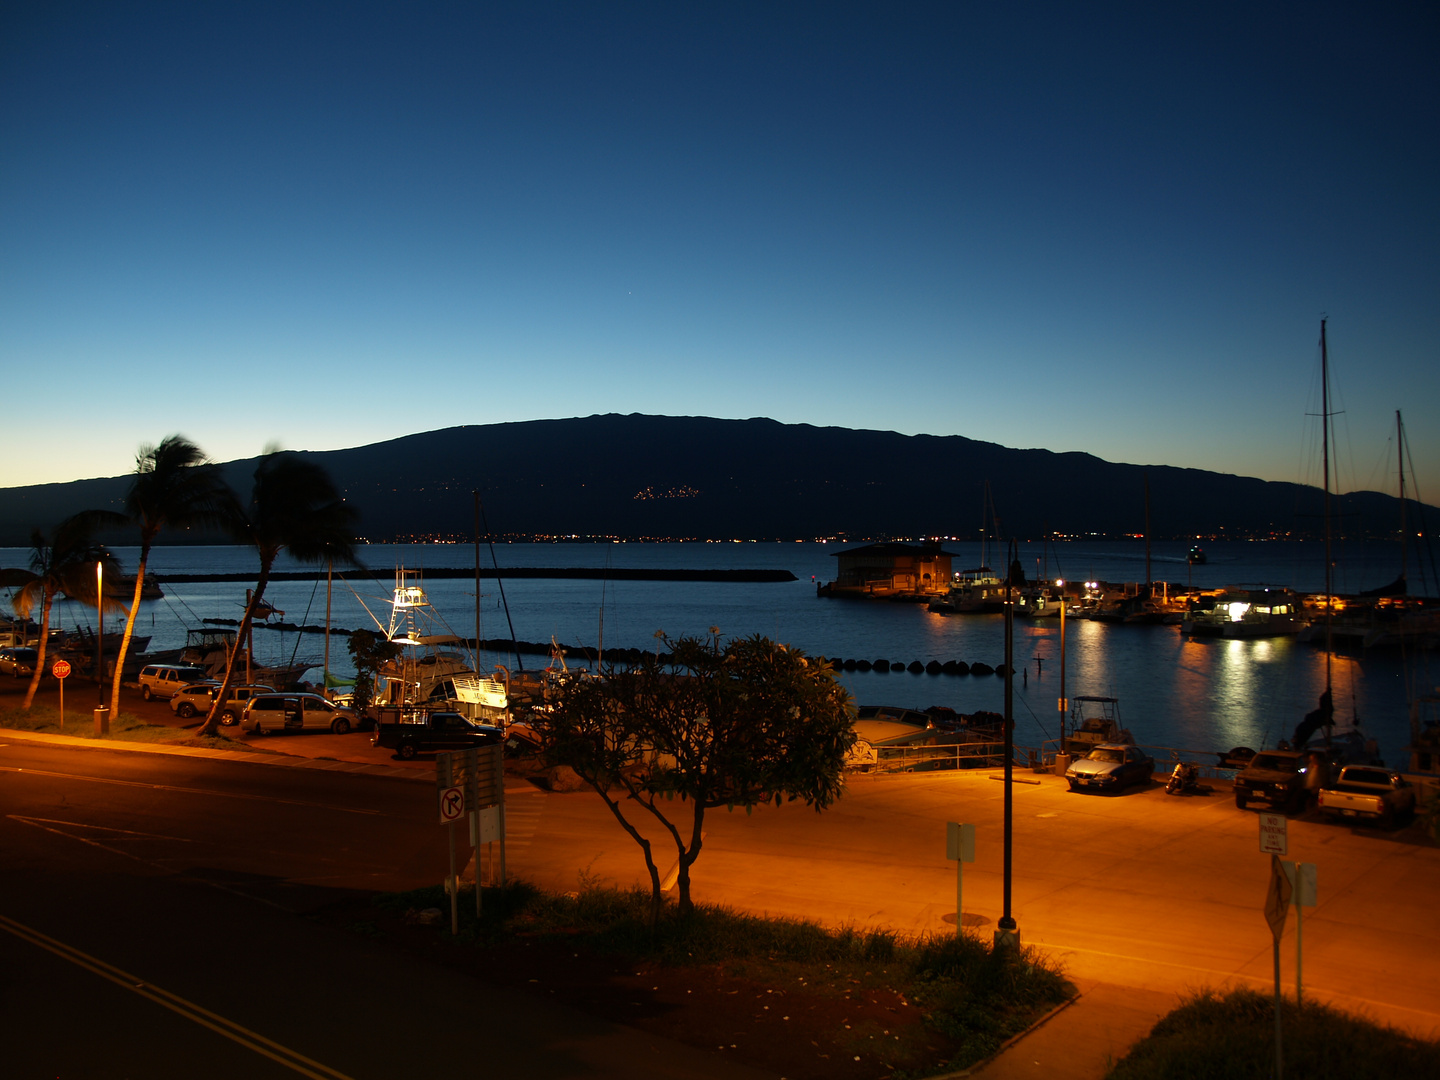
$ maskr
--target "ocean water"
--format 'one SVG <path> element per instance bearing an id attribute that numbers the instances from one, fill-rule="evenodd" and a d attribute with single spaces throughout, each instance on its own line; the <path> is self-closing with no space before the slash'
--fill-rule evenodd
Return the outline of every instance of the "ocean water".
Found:
<path id="1" fill-rule="evenodd" d="M 1003 616 L 939 616 L 916 604 L 817 599 L 814 585 L 834 578 L 836 553 L 851 545 L 815 543 L 496 544 L 494 558 L 501 567 L 734 568 L 790 570 L 798 580 L 785 583 L 671 582 L 508 578 L 503 587 L 515 638 L 595 649 L 603 634 L 604 647 L 654 648 L 657 634 L 708 636 L 714 626 L 723 638 L 762 634 L 791 644 L 812 655 L 898 662 L 960 660 L 1000 665 L 1005 655 Z M 1118 696 L 1124 721 L 1141 744 L 1198 752 L 1275 745 L 1314 707 L 1325 682 L 1325 653 L 1287 637 L 1249 641 L 1191 640 L 1173 626 L 1121 626 L 1067 619 L 1065 693 Z M 178 647 L 206 618 L 240 619 L 245 599 L 245 583 L 163 583 L 168 574 L 257 571 L 256 557 L 245 547 L 157 547 L 150 565 L 168 595 L 142 604 L 135 632 L 152 635 L 151 649 Z M 1274 542 L 1206 542 L 1207 565 L 1187 566 L 1188 543 L 1156 542 L 1150 552 L 1151 579 L 1205 587 L 1266 583 L 1317 592 L 1324 587 L 1324 558 L 1321 544 Z M 1407 698 L 1412 686 L 1435 687 L 1440 676 L 1421 658 L 1374 652 L 1331 658 L 1338 724 L 1356 723 L 1395 764 L 1408 737 Z M 331 624 L 348 629 L 373 628 L 387 620 L 395 569 L 472 568 L 476 553 L 471 545 L 370 545 L 359 550 L 366 569 L 336 572 L 331 597 Z M 1030 747 L 1059 734 L 1060 621 L 1014 620 L 1016 739 Z M 868 672 L 840 675 L 859 703 L 1003 711 L 1001 677 Z M 1146 554 L 1143 541 L 1078 541 L 1058 544 L 1022 543 L 1017 554 L 1031 577 L 1132 582 L 1145 580 Z M 478 617 L 473 579 L 433 579 L 424 584 L 435 610 L 458 636 L 511 637 L 497 579 L 482 576 Z M 1396 545 L 1336 546 L 1335 588 L 1349 592 L 1385 584 L 1399 572 Z M 265 597 L 296 624 L 324 624 L 327 592 L 322 581 L 271 582 Z M 258 629 L 254 640 L 261 659 L 323 659 L 324 637 Z M 57 626 L 94 626 L 94 609 L 61 601 L 53 618 Z M 543 667 L 542 657 L 482 654 L 480 666 Z M 957 570 L 981 563 L 980 544 L 951 542 Z M 341 637 L 330 638 L 330 669 L 341 676 L 353 673 Z M 25 565 L 26 551 L 0 548 L 0 566 Z M 138 549 L 115 548 L 124 568 L 134 570 Z M 482 544 L 481 569 L 491 567 L 491 552 Z M 305 569 L 282 557 L 277 570 Z M 987 561 L 998 568 L 1006 560 L 991 550 Z M 1412 556 L 1411 581 L 1420 580 Z"/>

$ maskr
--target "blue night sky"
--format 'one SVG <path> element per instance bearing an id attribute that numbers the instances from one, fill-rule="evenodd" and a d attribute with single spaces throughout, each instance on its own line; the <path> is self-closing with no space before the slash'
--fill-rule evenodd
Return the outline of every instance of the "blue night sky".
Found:
<path id="1" fill-rule="evenodd" d="M 946 435 L 1318 484 L 1319 319 L 1328 313 L 1342 486 L 1394 490 L 1394 409 L 1403 408 L 1423 498 L 1440 503 L 1440 24 L 1435 5 L 1100 5 L 63 3 L 10 1 L 0 10 L 0 357 L 6 406 L 0 487 L 128 473 L 138 445 L 183 431 L 220 461 L 253 455 L 271 441 L 299 449 L 346 448 L 446 426 L 621 412 L 740 417 Z"/>

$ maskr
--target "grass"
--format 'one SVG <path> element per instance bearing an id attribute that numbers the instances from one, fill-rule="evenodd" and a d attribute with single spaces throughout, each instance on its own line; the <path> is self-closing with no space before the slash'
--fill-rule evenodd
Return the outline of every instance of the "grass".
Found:
<path id="1" fill-rule="evenodd" d="M 677 968 L 722 965 L 727 973 L 762 984 L 871 987 L 897 993 L 923 1012 L 926 1024 L 955 1047 L 945 1068 L 963 1068 L 994 1054 L 1005 1041 L 1074 993 L 1057 968 L 1030 949 L 997 951 L 975 934 L 906 936 L 888 930 L 847 927 L 832 930 L 807 920 L 752 916 L 721 906 L 701 905 L 683 918 L 668 904 L 657 927 L 648 927 L 649 893 L 588 886 L 573 894 L 547 894 L 523 882 L 483 891 L 483 919 L 476 925 L 472 903 L 461 897 L 459 942 L 485 946 L 519 939 L 551 939 L 598 953 Z M 444 932 L 448 932 L 449 898 L 441 887 L 376 897 L 375 903 L 395 914 L 431 907 L 443 910 Z"/>
<path id="2" fill-rule="evenodd" d="M 1203 990 L 1158 1022 L 1147 1038 L 1141 1041 L 1106 1075 L 1109 1080 L 1265 1080 L 1274 1074 L 1274 997 L 1242 987 L 1223 994 Z M 1440 1078 L 1440 1044 L 1414 1038 L 1392 1028 L 1315 1002 L 1297 1007 L 1292 999 L 1283 999 L 1281 1010 L 1284 1074 L 1307 1080 L 1379 1080 Z"/>
<path id="3" fill-rule="evenodd" d="M 63 731 L 61 727 L 59 709 L 37 702 L 28 711 L 19 706 L 0 706 L 0 728 L 68 736 L 103 741 L 95 736 L 91 698 L 85 698 L 86 706 L 66 708 Z M 111 717 L 108 741 L 162 743 L 218 749 L 254 751 L 253 747 L 240 745 L 225 736 L 199 736 L 190 731 L 165 725 L 153 724 L 124 711 Z"/>

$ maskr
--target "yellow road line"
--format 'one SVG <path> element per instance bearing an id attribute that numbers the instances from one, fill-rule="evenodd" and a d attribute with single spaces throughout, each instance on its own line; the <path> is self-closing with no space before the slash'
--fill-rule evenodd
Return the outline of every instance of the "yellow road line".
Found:
<path id="1" fill-rule="evenodd" d="M 312 1080 L 352 1080 L 347 1076 L 164 989 L 147 983 L 135 976 L 1 914 L 0 927 L 15 936 L 168 1009 Z"/>

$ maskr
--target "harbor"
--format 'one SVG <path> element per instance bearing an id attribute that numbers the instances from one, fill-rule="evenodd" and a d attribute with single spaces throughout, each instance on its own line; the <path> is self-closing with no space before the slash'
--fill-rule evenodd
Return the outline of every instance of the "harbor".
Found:
<path id="1" fill-rule="evenodd" d="M 763 635 L 841 663 L 836 675 L 858 704 L 949 709 L 961 714 L 1003 711 L 1004 617 L 997 614 L 948 616 L 911 603 L 838 603 L 817 599 L 815 586 L 834 577 L 837 552 L 857 545 L 838 543 L 694 543 L 499 544 L 488 573 L 483 559 L 478 604 L 471 545 L 367 545 L 358 550 L 368 570 L 336 568 L 330 587 L 330 626 L 347 630 L 382 628 L 397 566 L 419 569 L 431 602 L 458 639 L 482 641 L 478 670 L 536 674 L 547 665 L 551 639 L 565 647 L 567 664 L 581 668 L 664 647 L 659 638 Z M 1139 744 L 1218 753 L 1236 746 L 1263 748 L 1289 736 L 1325 687 L 1325 651 L 1295 635 L 1247 639 L 1189 635 L 1178 625 L 1067 619 L 1065 695 L 1103 694 L 1123 699 L 1127 724 Z M 238 547 L 157 547 L 151 570 L 166 596 L 142 602 L 135 633 L 150 637 L 149 652 L 183 648 L 191 631 L 234 623 L 243 615 L 245 574 L 253 574 L 253 553 Z M 1331 661 L 1338 732 L 1356 723 L 1393 765 L 1409 740 L 1408 702 L 1439 683 L 1427 651 L 1338 645 Z M 1294 541 L 1205 541 L 1206 563 L 1186 559 L 1194 541 L 1154 541 L 1149 554 L 1153 580 L 1205 591 L 1261 582 L 1303 593 L 1324 589 L 1321 545 Z M 305 678 L 318 684 L 325 664 L 326 575 L 282 558 L 279 577 L 266 592 L 278 629 L 257 623 L 254 648 L 269 659 L 306 658 L 316 665 Z M 1016 618 L 1014 629 L 1016 743 L 1037 748 L 1059 737 L 1060 619 Z M 1141 540 L 1021 543 L 1016 556 L 1036 580 L 1144 582 L 1147 548 Z M 1372 542 L 1341 551 L 1336 592 L 1358 592 L 1394 578 L 1398 545 Z M 59 600 L 52 622 L 59 628 L 94 627 L 94 609 Z M 328 672 L 342 679 L 354 675 L 342 638 L 331 634 Z M 958 567 L 981 565 L 979 542 L 946 541 Z M 514 571 L 563 565 L 590 576 L 522 576 Z M 762 570 L 779 580 L 733 580 L 726 572 Z M 28 552 L 5 548 L 0 563 L 22 566 Z M 118 548 L 122 567 L 134 569 L 134 549 Z M 669 578 L 637 578 L 632 572 L 659 570 Z M 694 581 L 674 576 L 685 570 L 706 572 Z"/>

